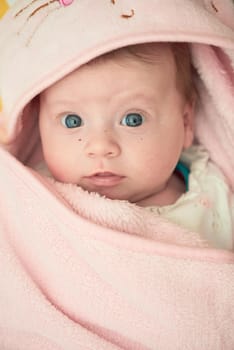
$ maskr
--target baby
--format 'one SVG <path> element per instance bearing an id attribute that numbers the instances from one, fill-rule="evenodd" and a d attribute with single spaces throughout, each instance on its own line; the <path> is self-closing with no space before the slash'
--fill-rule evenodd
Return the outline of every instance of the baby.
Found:
<path id="1" fill-rule="evenodd" d="M 218 169 L 208 161 L 208 153 L 200 146 L 192 146 L 194 135 L 194 110 L 197 97 L 193 79 L 193 71 L 187 43 L 151 43 L 126 47 L 106 54 L 86 64 L 45 90 L 40 96 L 39 125 L 44 158 L 50 174 L 58 181 L 75 184 L 90 192 L 95 192 L 110 199 L 125 200 L 146 208 L 176 223 L 201 234 L 206 233 L 206 237 L 214 242 L 214 246 L 231 249 L 232 245 L 232 222 L 224 177 Z M 216 228 L 218 233 L 222 232 L 222 237 L 214 235 Z M 219 201 L 214 200 L 219 194 Z M 216 214 L 221 210 L 221 215 Z"/>
<path id="2" fill-rule="evenodd" d="M 234 318 L 234 231 L 233 227 L 234 201 L 234 119 L 233 71 L 234 63 L 233 1 L 161 0 L 82 0 L 22 0 L 17 2 L 0 22 L 0 303 L 0 350 L 88 350 L 146 350 L 234 350 L 233 322 Z"/>

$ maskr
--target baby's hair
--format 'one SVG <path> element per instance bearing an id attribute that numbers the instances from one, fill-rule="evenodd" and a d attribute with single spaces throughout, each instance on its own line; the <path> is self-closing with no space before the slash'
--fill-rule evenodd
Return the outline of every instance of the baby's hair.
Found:
<path id="1" fill-rule="evenodd" d="M 177 84 L 178 88 L 187 100 L 192 100 L 195 93 L 195 88 L 193 76 L 194 76 L 194 71 L 191 60 L 189 45 L 186 43 L 173 43 L 164 42 L 160 43 L 150 43 L 138 44 L 124 47 L 110 52 L 98 57 L 89 63 L 94 63 L 99 61 L 124 57 L 135 58 L 149 64 L 153 64 L 157 61 L 158 53 L 158 49 L 161 47 L 168 47 L 171 49 L 175 62 L 177 69 Z"/>
<path id="2" fill-rule="evenodd" d="M 192 100 L 196 91 L 195 84 L 194 80 L 195 70 L 192 64 L 191 56 L 189 46 L 187 43 L 171 43 L 172 53 L 173 53 L 177 69 L 177 78 L 178 84 L 187 100 Z"/>

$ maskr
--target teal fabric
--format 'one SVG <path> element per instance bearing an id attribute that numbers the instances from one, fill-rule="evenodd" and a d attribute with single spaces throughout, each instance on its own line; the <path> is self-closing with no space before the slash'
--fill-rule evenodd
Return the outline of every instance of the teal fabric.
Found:
<path id="1" fill-rule="evenodd" d="M 177 165 L 175 170 L 179 173 L 180 173 L 183 178 L 185 182 L 186 187 L 186 191 L 188 191 L 189 187 L 189 183 L 188 179 L 189 179 L 190 170 L 183 162 L 179 161 Z"/>

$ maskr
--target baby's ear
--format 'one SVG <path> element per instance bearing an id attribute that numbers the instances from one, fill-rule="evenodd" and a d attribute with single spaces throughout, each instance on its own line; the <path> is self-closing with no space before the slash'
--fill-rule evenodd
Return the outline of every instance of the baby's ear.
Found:
<path id="1" fill-rule="evenodd" d="M 195 109 L 196 99 L 196 95 L 194 94 L 190 100 L 185 103 L 183 114 L 184 126 L 184 149 L 186 149 L 190 147 L 192 145 L 194 137 L 194 119 Z"/>

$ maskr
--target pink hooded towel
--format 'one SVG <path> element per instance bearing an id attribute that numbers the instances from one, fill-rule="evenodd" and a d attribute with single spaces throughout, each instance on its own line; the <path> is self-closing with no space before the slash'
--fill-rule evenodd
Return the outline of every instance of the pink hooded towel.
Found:
<path id="1" fill-rule="evenodd" d="M 214 249 L 194 232 L 189 232 L 130 203 L 110 200 L 70 185 L 48 181 L 31 169 L 41 158 L 40 138 L 38 133 L 36 96 L 43 90 L 81 65 L 106 52 L 131 44 L 160 41 L 189 42 L 194 66 L 198 72 L 197 85 L 199 100 L 196 112 L 196 138 L 210 152 L 211 158 L 223 171 L 233 192 L 234 184 L 234 5 L 232 0 L 77 0 L 64 2 L 55 0 L 19 0 L 0 22 L 0 232 L 0 350 L 36 350 L 121 349 L 144 350 L 148 349 L 167 350 L 234 350 L 234 252 Z"/>

